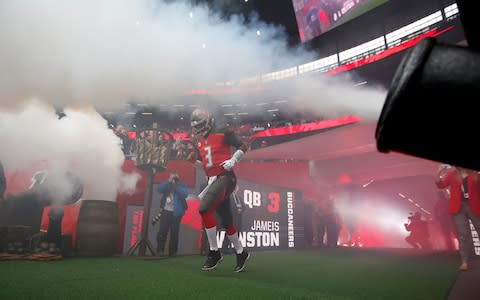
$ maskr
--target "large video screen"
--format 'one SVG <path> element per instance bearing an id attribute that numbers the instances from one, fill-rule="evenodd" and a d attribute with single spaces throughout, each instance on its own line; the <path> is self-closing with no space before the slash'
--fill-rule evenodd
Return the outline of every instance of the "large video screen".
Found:
<path id="1" fill-rule="evenodd" d="M 301 41 L 305 42 L 310 40 L 335 27 L 361 15 L 370 10 L 390 0 L 293 0 L 293 5 L 295 12 L 297 22 Z"/>

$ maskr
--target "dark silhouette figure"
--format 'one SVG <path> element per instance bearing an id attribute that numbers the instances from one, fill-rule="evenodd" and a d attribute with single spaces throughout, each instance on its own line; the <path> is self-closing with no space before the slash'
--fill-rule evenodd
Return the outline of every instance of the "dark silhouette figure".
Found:
<path id="1" fill-rule="evenodd" d="M 421 219 L 421 214 L 418 212 L 408 218 L 409 222 L 405 224 L 405 229 L 411 233 L 404 239 L 413 247 L 417 249 L 421 249 L 426 250 L 432 249 L 431 242 L 430 244 L 429 237 L 428 226 L 427 222 Z"/>

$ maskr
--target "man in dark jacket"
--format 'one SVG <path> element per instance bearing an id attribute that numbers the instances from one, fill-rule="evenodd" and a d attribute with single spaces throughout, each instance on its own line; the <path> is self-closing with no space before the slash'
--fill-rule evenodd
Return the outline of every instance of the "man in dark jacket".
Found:
<path id="1" fill-rule="evenodd" d="M 4 172 L 3 166 L 0 160 L 0 200 L 1 202 L 4 198 L 4 194 L 6 189 L 6 178 Z"/>

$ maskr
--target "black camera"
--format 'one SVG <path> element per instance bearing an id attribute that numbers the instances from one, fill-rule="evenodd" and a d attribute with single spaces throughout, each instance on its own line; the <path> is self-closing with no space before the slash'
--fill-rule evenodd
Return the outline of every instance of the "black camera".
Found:
<path id="1" fill-rule="evenodd" d="M 152 225 L 154 225 L 160 220 L 162 212 L 159 212 L 157 215 L 152 218 Z"/>
<path id="2" fill-rule="evenodd" d="M 180 179 L 178 173 L 177 174 L 174 170 L 170 175 L 170 180 L 175 183 L 177 183 Z"/>

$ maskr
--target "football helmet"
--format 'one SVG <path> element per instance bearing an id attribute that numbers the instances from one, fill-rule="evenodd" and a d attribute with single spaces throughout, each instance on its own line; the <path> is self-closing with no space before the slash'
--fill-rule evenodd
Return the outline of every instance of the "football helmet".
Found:
<path id="1" fill-rule="evenodd" d="M 210 132 L 212 128 L 212 118 L 210 114 L 207 110 L 199 108 L 197 108 L 192 112 L 191 117 L 191 123 L 192 131 L 193 135 L 198 135 L 206 137 Z"/>

